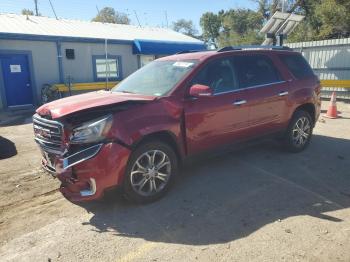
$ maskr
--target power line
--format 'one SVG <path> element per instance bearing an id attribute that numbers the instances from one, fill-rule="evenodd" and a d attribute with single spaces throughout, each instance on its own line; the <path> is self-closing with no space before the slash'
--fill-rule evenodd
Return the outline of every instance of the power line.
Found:
<path id="1" fill-rule="evenodd" d="M 137 14 L 135 10 L 133 10 L 136 17 L 138 23 L 140 27 L 142 27 Z"/>
<path id="2" fill-rule="evenodd" d="M 51 0 L 49 0 L 50 5 L 55 16 L 56 20 L 58 20 L 58 18 L 56 14 L 55 10 L 52 4 Z"/>

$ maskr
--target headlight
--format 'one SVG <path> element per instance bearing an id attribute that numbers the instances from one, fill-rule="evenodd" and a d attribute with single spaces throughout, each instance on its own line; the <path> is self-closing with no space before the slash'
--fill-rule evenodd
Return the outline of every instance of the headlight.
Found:
<path id="1" fill-rule="evenodd" d="M 70 138 L 70 142 L 74 144 L 87 143 L 98 142 L 104 139 L 110 129 L 112 125 L 112 115 L 108 115 L 85 123 L 73 129 Z"/>

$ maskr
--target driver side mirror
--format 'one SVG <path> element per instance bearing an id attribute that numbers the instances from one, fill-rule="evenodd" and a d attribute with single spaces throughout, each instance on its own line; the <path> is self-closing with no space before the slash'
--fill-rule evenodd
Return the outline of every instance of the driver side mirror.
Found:
<path id="1" fill-rule="evenodd" d="M 212 90 L 209 86 L 198 84 L 192 85 L 189 92 L 190 96 L 198 98 L 203 97 L 209 97 L 213 96 L 213 92 Z"/>

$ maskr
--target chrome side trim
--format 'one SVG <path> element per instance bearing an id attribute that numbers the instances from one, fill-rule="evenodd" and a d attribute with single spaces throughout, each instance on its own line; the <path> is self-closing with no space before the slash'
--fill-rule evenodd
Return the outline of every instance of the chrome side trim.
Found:
<path id="1" fill-rule="evenodd" d="M 95 145 L 80 151 L 63 159 L 63 169 L 66 169 L 82 162 L 90 159 L 97 155 L 97 154 L 100 150 L 103 144 L 99 144 Z M 70 164 L 69 163 L 69 159 L 70 159 L 80 154 L 82 154 L 86 151 L 91 150 L 94 149 L 95 149 L 92 154 L 91 154 L 80 159 Z"/>
<path id="2" fill-rule="evenodd" d="M 258 88 L 272 85 L 277 84 L 285 83 L 288 81 L 276 81 L 278 82 L 273 82 L 265 84 L 260 85 L 256 85 L 245 88 L 242 88 L 234 90 L 222 92 L 220 92 L 213 95 L 215 96 L 224 94 L 233 93 L 246 90 Z"/>
<path id="3" fill-rule="evenodd" d="M 90 183 L 89 181 L 90 187 L 90 189 L 88 190 L 84 190 L 80 191 L 80 195 L 83 197 L 91 196 L 95 194 L 96 192 L 96 183 L 95 179 L 91 178 L 90 179 Z"/>

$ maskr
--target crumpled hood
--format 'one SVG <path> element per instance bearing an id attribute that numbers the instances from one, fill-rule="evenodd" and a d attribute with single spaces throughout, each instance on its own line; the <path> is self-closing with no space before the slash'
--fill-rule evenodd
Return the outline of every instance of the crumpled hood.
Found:
<path id="1" fill-rule="evenodd" d="M 128 101 L 151 101 L 157 98 L 154 96 L 148 96 L 136 94 L 123 93 L 106 91 L 98 91 L 96 92 L 90 92 L 85 94 L 72 96 L 54 101 L 43 105 L 35 111 L 40 115 L 51 115 L 51 119 L 59 118 L 72 113 L 80 111 L 97 107 L 112 105 Z"/>

